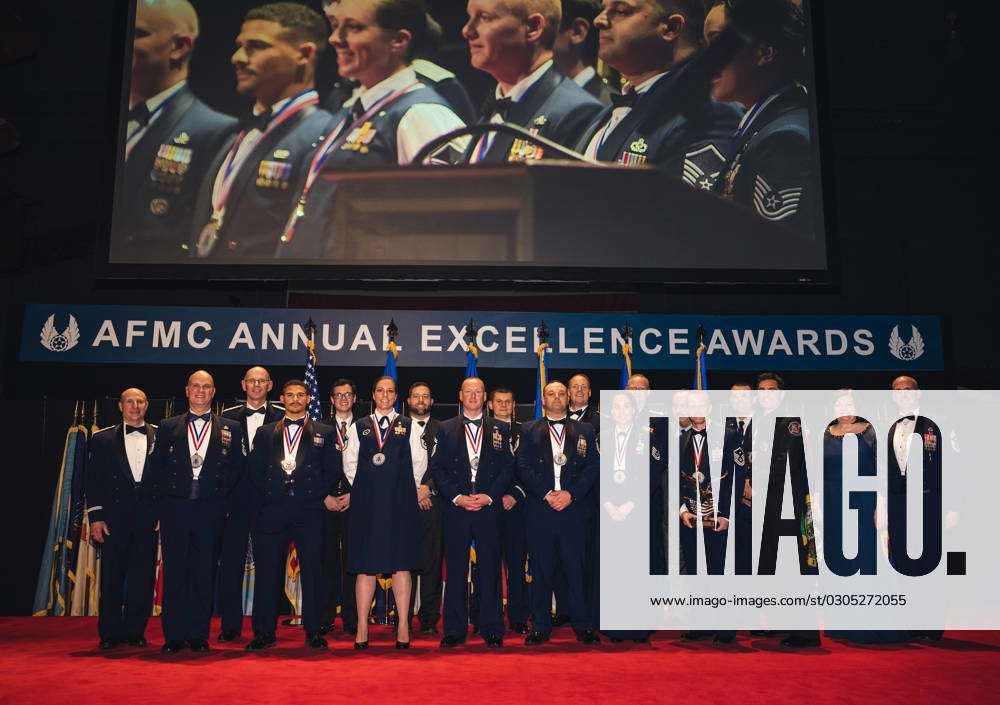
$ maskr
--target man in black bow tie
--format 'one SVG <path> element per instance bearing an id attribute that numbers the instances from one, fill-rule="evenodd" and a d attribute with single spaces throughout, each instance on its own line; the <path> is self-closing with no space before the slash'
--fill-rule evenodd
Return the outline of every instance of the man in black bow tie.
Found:
<path id="1" fill-rule="evenodd" d="M 592 425 L 567 419 L 567 388 L 561 381 L 551 381 L 543 389 L 544 417 L 523 424 L 517 456 L 517 474 L 527 492 L 526 522 L 533 573 L 532 596 L 532 614 L 533 630 L 526 639 L 526 645 L 538 645 L 548 640 L 551 629 L 551 600 L 553 577 L 558 569 L 565 575 L 570 616 L 578 640 L 586 644 L 599 643 L 593 616 L 586 603 L 584 580 L 584 559 L 586 522 L 589 516 L 589 496 L 598 478 L 599 458 L 596 437 Z"/>
<path id="2" fill-rule="evenodd" d="M 221 631 L 218 638 L 220 642 L 232 641 L 240 637 L 243 620 L 243 586 L 248 544 L 252 526 L 259 503 L 251 480 L 244 476 L 237 483 L 228 499 L 219 566 L 220 576 L 219 583 L 218 606 L 221 617 Z M 264 367 L 256 366 L 247 370 L 241 382 L 241 386 L 246 398 L 245 403 L 226 408 L 221 415 L 241 424 L 250 452 L 253 448 L 253 440 L 257 430 L 263 425 L 275 422 L 283 416 L 285 410 L 279 405 L 270 403 L 267 398 L 274 385 L 268 372 Z"/>
<path id="3" fill-rule="evenodd" d="M 613 97 L 613 107 L 606 110 L 577 145 L 578 150 L 599 161 L 614 162 L 627 166 L 654 165 L 698 188 L 709 190 L 725 164 L 725 149 L 741 115 L 733 106 L 712 102 L 707 76 L 700 76 L 694 62 L 698 52 L 705 12 L 701 0 L 605 0 L 603 10 L 593 21 L 600 34 L 599 57 L 622 74 L 628 81 L 620 97 Z"/>
<path id="4" fill-rule="evenodd" d="M 462 31 L 469 44 L 472 66 L 494 76 L 498 83 L 481 115 L 481 123 L 512 123 L 564 145 L 571 146 L 601 110 L 602 104 L 557 70 L 553 61 L 553 47 L 561 18 L 560 0 L 469 0 L 467 8 L 469 19 Z M 467 156 L 469 163 L 500 163 L 544 158 L 544 149 L 506 134 L 485 135 L 471 144 Z"/>
<path id="5" fill-rule="evenodd" d="M 285 409 L 284 419 L 258 428 L 247 464 L 247 474 L 259 494 L 261 506 L 254 528 L 256 566 L 259 572 L 254 595 L 253 618 L 254 639 L 245 647 L 250 651 L 262 650 L 276 645 L 277 599 L 281 582 L 281 568 L 285 563 L 290 541 L 294 542 L 301 571 L 302 615 L 306 647 L 323 650 L 328 645 L 320 633 L 323 596 L 322 561 L 324 499 L 331 494 L 341 475 L 341 456 L 333 427 L 309 420 L 306 412 L 310 399 L 305 383 L 299 380 L 288 380 L 283 386 L 281 399 Z"/>
<path id="6" fill-rule="evenodd" d="M 247 450 L 242 426 L 239 422 L 214 415 L 210 410 L 216 389 L 212 375 L 198 370 L 189 377 L 185 392 L 189 406 L 188 412 L 163 420 L 158 430 L 157 443 L 147 462 L 147 471 L 160 498 L 159 506 L 164 580 L 162 624 L 165 638 L 162 653 L 173 654 L 186 647 L 199 652 L 210 650 L 208 643 L 216 559 L 225 516 L 228 496 L 241 477 Z"/>
<path id="7" fill-rule="evenodd" d="M 431 466 L 431 473 L 443 503 L 446 576 L 443 615 L 444 636 L 440 647 L 454 647 L 466 641 L 469 619 L 468 608 L 469 598 L 467 580 L 471 544 L 475 544 L 477 568 L 478 615 L 471 615 L 487 646 L 497 648 L 502 646 L 503 626 L 500 587 L 500 527 L 503 497 L 513 476 L 514 462 L 510 452 L 509 426 L 484 415 L 485 385 L 481 379 L 473 377 L 463 380 L 459 393 L 460 414 L 439 424 Z"/>
<path id="8" fill-rule="evenodd" d="M 319 145 L 319 138 L 331 115 L 318 107 L 318 95 L 314 89 L 315 64 L 326 45 L 327 22 L 313 9 L 297 3 L 278 2 L 255 8 L 246 13 L 231 61 L 235 71 L 237 93 L 255 99 L 251 110 L 244 118 L 239 132 L 218 154 L 201 187 L 189 247 L 192 255 L 201 259 L 224 260 L 273 257 L 298 191 L 295 187 L 300 174 Z"/>
<path id="9" fill-rule="evenodd" d="M 197 14 L 187 0 L 145 0 L 137 3 L 130 84 L 130 108 L 125 121 L 122 171 L 115 209 L 111 244 L 113 260 L 124 262 L 153 262 L 186 259 L 187 254 L 183 248 L 192 225 L 192 211 L 200 184 L 215 154 L 235 128 L 236 121 L 211 109 L 195 97 L 187 83 L 190 57 L 199 34 Z"/>
<path id="10" fill-rule="evenodd" d="M 130 388 L 121 393 L 118 406 L 122 414 L 122 423 L 98 431 L 91 439 L 88 469 L 86 475 L 86 495 L 90 525 L 90 538 L 102 546 L 98 629 L 101 649 L 109 649 L 123 643 L 133 646 L 145 646 L 144 630 L 151 610 L 156 554 L 156 517 L 152 484 L 146 470 L 147 456 L 155 444 L 156 426 L 144 423 L 149 400 L 141 389 Z"/>

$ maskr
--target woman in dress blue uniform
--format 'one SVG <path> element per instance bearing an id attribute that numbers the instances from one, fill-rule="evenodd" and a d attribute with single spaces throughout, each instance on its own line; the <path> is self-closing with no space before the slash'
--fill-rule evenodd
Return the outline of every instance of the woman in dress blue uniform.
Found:
<path id="1" fill-rule="evenodd" d="M 355 591 L 359 618 L 354 648 L 363 649 L 368 647 L 368 620 L 364 617 L 369 613 L 377 574 L 391 574 L 396 605 L 408 605 L 411 588 L 411 570 L 420 570 L 417 540 L 418 533 L 417 493 L 410 447 L 411 420 L 395 413 L 396 383 L 392 377 L 382 376 L 376 380 L 373 390 L 375 413 L 359 419 L 350 427 L 348 442 L 343 454 L 344 475 L 351 486 L 351 506 L 346 563 L 346 570 L 357 575 Z M 403 619 L 398 621 L 397 648 L 407 648 L 409 644 L 409 620 Z"/>
<path id="2" fill-rule="evenodd" d="M 339 75 L 343 78 L 359 81 L 361 87 L 355 99 L 336 113 L 323 132 L 322 144 L 299 177 L 297 203 L 289 219 L 275 254 L 279 258 L 309 259 L 337 255 L 336 244 L 329 232 L 337 185 L 319 176 L 324 170 L 397 164 L 407 165 L 426 143 L 465 125 L 449 102 L 416 73 L 411 64 L 417 52 L 430 41 L 427 10 L 423 0 L 340 0 L 327 4 L 326 13 L 332 29 L 328 42 L 336 50 Z M 464 147 L 466 140 L 456 144 L 452 157 L 457 159 Z"/>

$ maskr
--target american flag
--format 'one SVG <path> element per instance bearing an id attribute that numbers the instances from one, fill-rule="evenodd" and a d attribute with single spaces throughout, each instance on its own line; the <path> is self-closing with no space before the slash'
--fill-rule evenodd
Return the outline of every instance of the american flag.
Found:
<path id="1" fill-rule="evenodd" d="M 307 412 L 311 420 L 316 421 L 322 421 L 322 409 L 318 389 L 318 382 L 316 370 L 316 365 L 317 359 L 315 354 L 314 337 L 315 328 L 310 321 L 309 330 L 309 339 L 307 343 L 307 355 L 306 366 L 304 374 L 304 379 L 310 399 Z"/>

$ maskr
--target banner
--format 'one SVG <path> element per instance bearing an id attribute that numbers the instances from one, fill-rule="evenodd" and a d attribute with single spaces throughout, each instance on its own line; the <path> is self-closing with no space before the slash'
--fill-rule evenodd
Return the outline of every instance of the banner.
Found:
<path id="1" fill-rule="evenodd" d="M 534 331 L 543 321 L 551 332 L 549 362 L 553 368 L 585 369 L 618 368 L 623 341 L 619 330 L 625 322 L 633 328 L 631 359 L 635 370 L 691 370 L 698 345 L 697 327 L 705 326 L 706 363 L 716 370 L 891 370 L 900 372 L 942 370 L 944 355 L 939 316 L 715 316 L 655 314 L 571 314 L 544 312 L 296 310 L 205 307 L 88 306 L 68 304 L 27 304 L 25 310 L 19 359 L 30 362 L 264 365 L 299 365 L 308 343 L 307 318 L 316 322 L 316 352 L 325 367 L 382 365 L 389 345 L 388 320 L 391 314 L 399 328 L 396 344 L 410 367 L 453 367 L 456 355 L 465 350 L 464 327 L 472 313 L 480 326 L 474 344 L 493 368 L 534 368 L 538 343 Z"/>

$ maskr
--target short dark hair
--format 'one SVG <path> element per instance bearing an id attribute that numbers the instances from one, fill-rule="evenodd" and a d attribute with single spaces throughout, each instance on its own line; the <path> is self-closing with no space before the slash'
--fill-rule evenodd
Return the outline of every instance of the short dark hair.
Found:
<path id="1" fill-rule="evenodd" d="M 585 19 L 590 25 L 590 29 L 581 49 L 583 62 L 588 65 L 595 65 L 598 54 L 599 33 L 593 25 L 595 17 L 602 11 L 602 4 L 600 0 L 562 0 L 562 16 L 560 28 L 561 31 L 567 30 L 575 19 Z"/>
<path id="2" fill-rule="evenodd" d="M 679 14 L 685 18 L 685 30 L 688 35 L 688 39 L 696 44 L 701 42 L 706 11 L 704 0 L 654 0 L 666 15 Z"/>
<path id="3" fill-rule="evenodd" d="M 398 396 L 398 384 L 395 378 L 389 375 L 381 375 L 373 382 L 372 389 L 373 396 L 375 390 L 381 381 L 385 380 L 389 380 L 393 381 L 394 385 L 394 389 Z"/>
<path id="4" fill-rule="evenodd" d="M 311 42 L 316 45 L 317 54 L 325 50 L 329 31 L 325 18 L 319 13 L 307 6 L 296 2 L 277 2 L 263 5 L 249 10 L 244 17 L 244 22 L 252 20 L 262 20 L 275 22 L 285 29 L 289 31 L 296 40 Z"/>
<path id="5" fill-rule="evenodd" d="M 346 386 L 351 386 L 351 393 L 357 398 L 357 389 L 356 385 L 352 380 L 345 378 L 337 378 L 331 386 L 330 393 L 331 398 L 334 393 L 335 387 Z"/>
<path id="6" fill-rule="evenodd" d="M 430 385 L 426 382 L 422 381 L 414 381 L 409 387 L 407 397 L 412 396 L 413 390 L 417 387 L 422 386 L 427 388 L 431 394 L 433 399 L 433 392 Z"/>
<path id="7" fill-rule="evenodd" d="M 282 394 L 284 394 L 287 388 L 293 386 L 297 386 L 301 387 L 308 392 L 309 388 L 304 381 L 297 379 L 292 379 L 285 381 L 282 385 Z"/>
<path id="8" fill-rule="evenodd" d="M 804 10 L 792 0 L 720 0 L 716 3 L 725 6 L 728 24 L 746 41 L 758 42 L 774 48 L 777 52 L 779 62 L 786 66 L 793 77 L 797 78 L 802 74 L 805 65 L 806 27 Z"/>
<path id="9" fill-rule="evenodd" d="M 756 388 L 758 388 L 762 382 L 770 380 L 776 382 L 779 389 L 785 389 L 785 383 L 782 377 L 776 372 L 761 372 L 756 379 Z"/>
<path id="10" fill-rule="evenodd" d="M 514 393 L 510 388 L 504 387 L 498 387 L 492 390 L 489 397 L 490 401 L 493 401 L 494 397 L 497 393 L 511 394 L 513 399 Z"/>
<path id="11" fill-rule="evenodd" d="M 385 30 L 392 31 L 407 30 L 411 35 L 406 57 L 407 62 L 412 61 L 415 56 L 422 55 L 432 48 L 434 40 L 429 25 L 429 12 L 424 0 L 377 0 L 375 11 L 375 20 L 379 27 Z"/>

